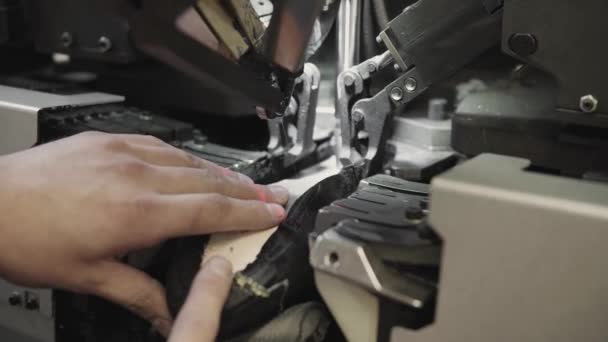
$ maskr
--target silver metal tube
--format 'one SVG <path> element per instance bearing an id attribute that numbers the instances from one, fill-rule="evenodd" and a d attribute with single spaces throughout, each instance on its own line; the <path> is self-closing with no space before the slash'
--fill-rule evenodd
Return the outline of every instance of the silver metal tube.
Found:
<path id="1" fill-rule="evenodd" d="M 337 67 L 337 74 L 339 75 L 343 71 L 357 64 L 359 59 L 359 46 L 360 24 L 361 4 L 363 3 L 359 0 L 342 0 L 340 6 L 336 23 L 337 33 L 337 57 L 338 62 Z"/>
<path id="2" fill-rule="evenodd" d="M 338 76 L 344 71 L 352 67 L 358 63 L 359 59 L 359 45 L 360 17 L 362 4 L 362 0 L 341 0 L 336 23 L 337 41 L 337 60 L 336 71 Z M 334 134 L 336 141 L 335 147 L 337 156 L 340 156 L 343 144 L 341 139 L 343 126 L 348 124 L 341 116 L 339 109 L 345 95 L 345 89 L 340 89 L 345 86 L 336 79 L 336 92 L 334 108 L 337 119 Z"/>

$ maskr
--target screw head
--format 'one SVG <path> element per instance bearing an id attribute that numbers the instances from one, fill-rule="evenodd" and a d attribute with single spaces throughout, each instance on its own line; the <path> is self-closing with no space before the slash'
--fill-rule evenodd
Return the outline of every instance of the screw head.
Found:
<path id="1" fill-rule="evenodd" d="M 579 106 L 581 110 L 582 111 L 586 113 L 591 113 L 596 111 L 599 104 L 599 102 L 593 95 L 589 94 L 588 95 L 582 96 L 580 99 Z"/>
<path id="2" fill-rule="evenodd" d="M 36 310 L 40 308 L 39 299 L 35 295 L 28 293 L 26 293 L 25 306 L 26 309 L 31 310 Z"/>
<path id="3" fill-rule="evenodd" d="M 537 51 L 538 47 L 538 42 L 535 36 L 529 33 L 515 33 L 510 36 L 508 42 L 509 48 L 518 55 L 523 57 L 527 57 L 533 54 Z"/>
<path id="4" fill-rule="evenodd" d="M 376 72 L 377 68 L 377 67 L 374 63 L 370 63 L 367 65 L 368 71 L 368 72 L 372 73 Z"/>
<path id="5" fill-rule="evenodd" d="M 352 120 L 356 123 L 358 123 L 363 121 L 365 116 L 363 112 L 361 110 L 357 109 L 352 114 Z"/>
<path id="6" fill-rule="evenodd" d="M 393 101 L 398 102 L 402 100 L 404 96 L 403 90 L 399 87 L 393 87 L 390 92 L 390 96 Z"/>
<path id="7" fill-rule="evenodd" d="M 98 42 L 98 46 L 101 52 L 105 52 L 104 53 L 108 51 L 112 48 L 112 43 L 110 39 L 107 37 L 103 36 L 99 38 Z"/>
<path id="8" fill-rule="evenodd" d="M 71 46 L 73 43 L 73 39 L 72 35 L 68 32 L 63 32 L 60 37 L 60 41 L 62 45 L 62 46 L 66 47 L 66 48 Z"/>
<path id="9" fill-rule="evenodd" d="M 417 83 L 416 79 L 412 78 L 408 78 L 405 82 L 405 90 L 410 93 L 415 91 L 417 88 Z"/>
<path id="10" fill-rule="evenodd" d="M 16 292 L 12 292 L 8 298 L 8 301 L 11 306 L 17 306 L 21 304 L 22 302 L 22 297 L 20 293 L 15 291 Z"/>
<path id="11" fill-rule="evenodd" d="M 353 75 L 349 73 L 345 75 L 344 74 L 343 80 L 344 84 L 346 87 L 350 87 L 354 86 L 355 82 L 355 79 Z"/>

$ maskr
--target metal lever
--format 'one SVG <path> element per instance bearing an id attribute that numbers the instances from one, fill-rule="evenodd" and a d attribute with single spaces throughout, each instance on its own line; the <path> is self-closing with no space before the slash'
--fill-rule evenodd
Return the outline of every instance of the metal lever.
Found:
<path id="1" fill-rule="evenodd" d="M 314 64 L 306 63 L 304 69 L 303 73 L 296 82 L 296 91 L 294 95 L 298 103 L 297 132 L 297 136 L 294 146 L 290 149 L 285 157 L 285 165 L 291 165 L 315 150 L 314 132 L 321 74 L 319 70 Z"/>
<path id="2" fill-rule="evenodd" d="M 296 81 L 296 88 L 284 116 L 267 121 L 270 133 L 270 140 L 267 148 L 277 154 L 284 154 L 284 162 L 286 166 L 291 165 L 313 152 L 315 148 L 314 135 L 320 80 L 321 77 L 319 69 L 313 63 L 306 63 L 302 74 Z M 295 138 L 289 135 L 287 127 L 291 121 L 296 124 L 297 132 Z"/>
<path id="3" fill-rule="evenodd" d="M 371 77 L 375 73 L 386 66 L 393 60 L 389 50 L 384 53 L 371 58 L 341 73 L 338 78 L 337 87 L 337 115 L 340 121 L 341 129 L 341 145 L 338 151 L 338 157 L 342 164 L 346 166 L 356 163 L 362 159 L 362 148 L 359 146 L 357 136 L 360 127 L 365 121 L 366 112 L 364 111 L 351 109 L 350 107 L 354 99 L 361 96 L 365 89 L 365 84 Z"/>

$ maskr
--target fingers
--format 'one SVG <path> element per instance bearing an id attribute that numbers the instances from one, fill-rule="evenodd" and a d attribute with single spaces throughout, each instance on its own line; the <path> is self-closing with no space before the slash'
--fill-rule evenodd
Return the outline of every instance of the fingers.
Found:
<path id="1" fill-rule="evenodd" d="M 123 152 L 127 152 L 132 155 L 137 157 L 141 160 L 153 165 L 166 166 L 177 166 L 199 168 L 210 169 L 225 176 L 239 179 L 246 182 L 253 183 L 250 178 L 238 173 L 234 172 L 181 150 L 172 146 L 157 138 L 152 136 L 131 134 L 110 134 L 98 132 L 86 132 L 79 135 L 83 137 L 89 137 L 103 139 L 106 143 Z"/>
<path id="2" fill-rule="evenodd" d="M 134 203 L 131 209 L 127 210 L 132 216 L 133 226 L 140 227 L 141 233 L 131 234 L 130 239 L 125 240 L 129 247 L 143 247 L 152 246 L 167 239 L 181 236 L 202 235 L 222 231 L 235 231 L 256 230 L 270 228 L 278 225 L 286 216 L 285 209 L 278 204 L 247 200 L 240 200 L 217 194 L 188 194 L 184 195 L 157 195 L 144 197 Z"/>
<path id="3" fill-rule="evenodd" d="M 91 288 L 85 289 L 88 292 L 118 304 L 128 309 L 151 323 L 155 329 L 165 336 L 169 333 L 172 323 L 171 316 L 167 305 L 164 288 L 160 284 L 160 283 L 144 273 L 127 265 L 113 261 L 102 261 L 91 269 L 93 279 Z"/>
<path id="4" fill-rule="evenodd" d="M 131 153 L 142 160 L 153 165 L 164 166 L 187 167 L 191 168 L 208 169 L 217 174 L 237 179 L 246 182 L 253 183 L 253 181 L 247 176 L 234 172 L 222 167 L 179 149 L 165 143 L 157 147 L 143 144 L 128 144 Z"/>
<path id="5" fill-rule="evenodd" d="M 169 338 L 168 342 L 211 342 L 215 340 L 219 329 L 221 313 L 224 304 L 228 296 L 232 280 L 232 271 L 230 263 L 225 259 L 218 257 L 214 257 L 207 262 L 196 277 L 193 283 L 188 297 L 181 311 L 178 315 Z"/>
<path id="6" fill-rule="evenodd" d="M 272 202 L 280 204 L 286 204 L 289 198 L 289 194 L 288 190 L 280 186 L 265 186 L 241 181 L 231 177 L 225 177 L 207 169 L 201 169 L 169 167 L 162 167 L 157 169 L 159 181 L 155 182 L 158 192 L 165 194 L 200 193 L 215 193 L 239 199 L 252 200 L 259 200 L 265 202 Z"/>
<path id="7" fill-rule="evenodd" d="M 128 134 L 106 134 L 109 136 L 119 139 L 123 140 L 128 143 L 134 144 L 138 144 L 152 146 L 170 146 L 162 140 L 150 135 Z"/>
<path id="8" fill-rule="evenodd" d="M 88 136 L 109 138 L 112 148 L 134 157 L 129 163 L 120 169 L 129 177 L 135 178 L 150 190 L 165 194 L 204 193 L 216 193 L 236 198 L 273 202 L 281 204 L 288 202 L 289 194 L 284 188 L 275 186 L 271 187 L 256 185 L 249 177 L 218 166 L 188 153 L 173 147 L 153 137 L 133 135 L 112 135 L 90 132 Z"/>
<path id="9" fill-rule="evenodd" d="M 119 141 L 127 143 L 148 145 L 153 146 L 160 146 L 167 145 L 165 142 L 155 137 L 147 135 L 129 134 L 113 134 L 95 131 L 89 131 L 78 134 L 77 136 L 83 138 L 89 138 L 102 139 L 106 141 L 111 140 L 115 141 Z"/>

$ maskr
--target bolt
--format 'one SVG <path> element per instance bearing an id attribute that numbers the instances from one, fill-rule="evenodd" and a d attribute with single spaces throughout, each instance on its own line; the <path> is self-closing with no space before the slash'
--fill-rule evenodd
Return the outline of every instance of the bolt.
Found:
<path id="1" fill-rule="evenodd" d="M 599 102 L 593 95 L 589 94 L 589 95 L 582 96 L 580 99 L 579 106 L 582 111 L 588 113 L 596 112 Z"/>
<path id="2" fill-rule="evenodd" d="M 367 67 L 368 68 L 368 72 L 372 73 L 376 72 L 377 68 L 375 64 L 373 63 L 369 63 Z"/>
<path id="3" fill-rule="evenodd" d="M 405 90 L 410 93 L 415 91 L 417 88 L 417 83 L 416 79 L 412 78 L 408 78 L 405 82 Z"/>
<path id="4" fill-rule="evenodd" d="M 447 103 L 447 100 L 443 98 L 435 98 L 430 100 L 429 99 L 428 108 L 428 118 L 432 120 L 445 120 L 447 116 L 445 108 Z"/>
<path id="5" fill-rule="evenodd" d="M 73 39 L 72 35 L 68 32 L 63 32 L 60 37 L 61 44 L 65 47 L 70 47 L 73 43 Z"/>
<path id="6" fill-rule="evenodd" d="M 39 300 L 36 295 L 26 292 L 25 301 L 25 307 L 29 310 L 35 310 L 39 309 Z"/>
<path id="7" fill-rule="evenodd" d="M 12 292 L 8 298 L 8 301 L 11 306 L 17 306 L 21 304 L 22 302 L 22 297 L 20 293 L 15 291 L 16 292 Z"/>
<path id="8" fill-rule="evenodd" d="M 98 42 L 98 46 L 100 50 L 100 51 L 104 53 L 109 51 L 112 47 L 112 43 L 110 39 L 107 37 L 103 36 L 99 38 Z"/>
<path id="9" fill-rule="evenodd" d="M 399 87 L 393 87 L 390 92 L 390 96 L 393 101 L 398 102 L 402 100 L 404 96 L 403 90 Z"/>
<path id="10" fill-rule="evenodd" d="M 345 86 L 349 88 L 354 86 L 355 82 L 355 79 L 353 75 L 349 73 L 345 75 L 344 74 L 343 81 Z"/>
<path id="11" fill-rule="evenodd" d="M 365 117 L 365 115 L 359 108 L 352 113 L 352 119 L 355 123 L 359 123 L 363 121 Z"/>
<path id="12" fill-rule="evenodd" d="M 527 57 L 533 54 L 537 51 L 538 47 L 538 42 L 535 36 L 529 33 L 515 33 L 510 36 L 508 41 L 509 47 L 513 52 L 522 57 Z"/>

